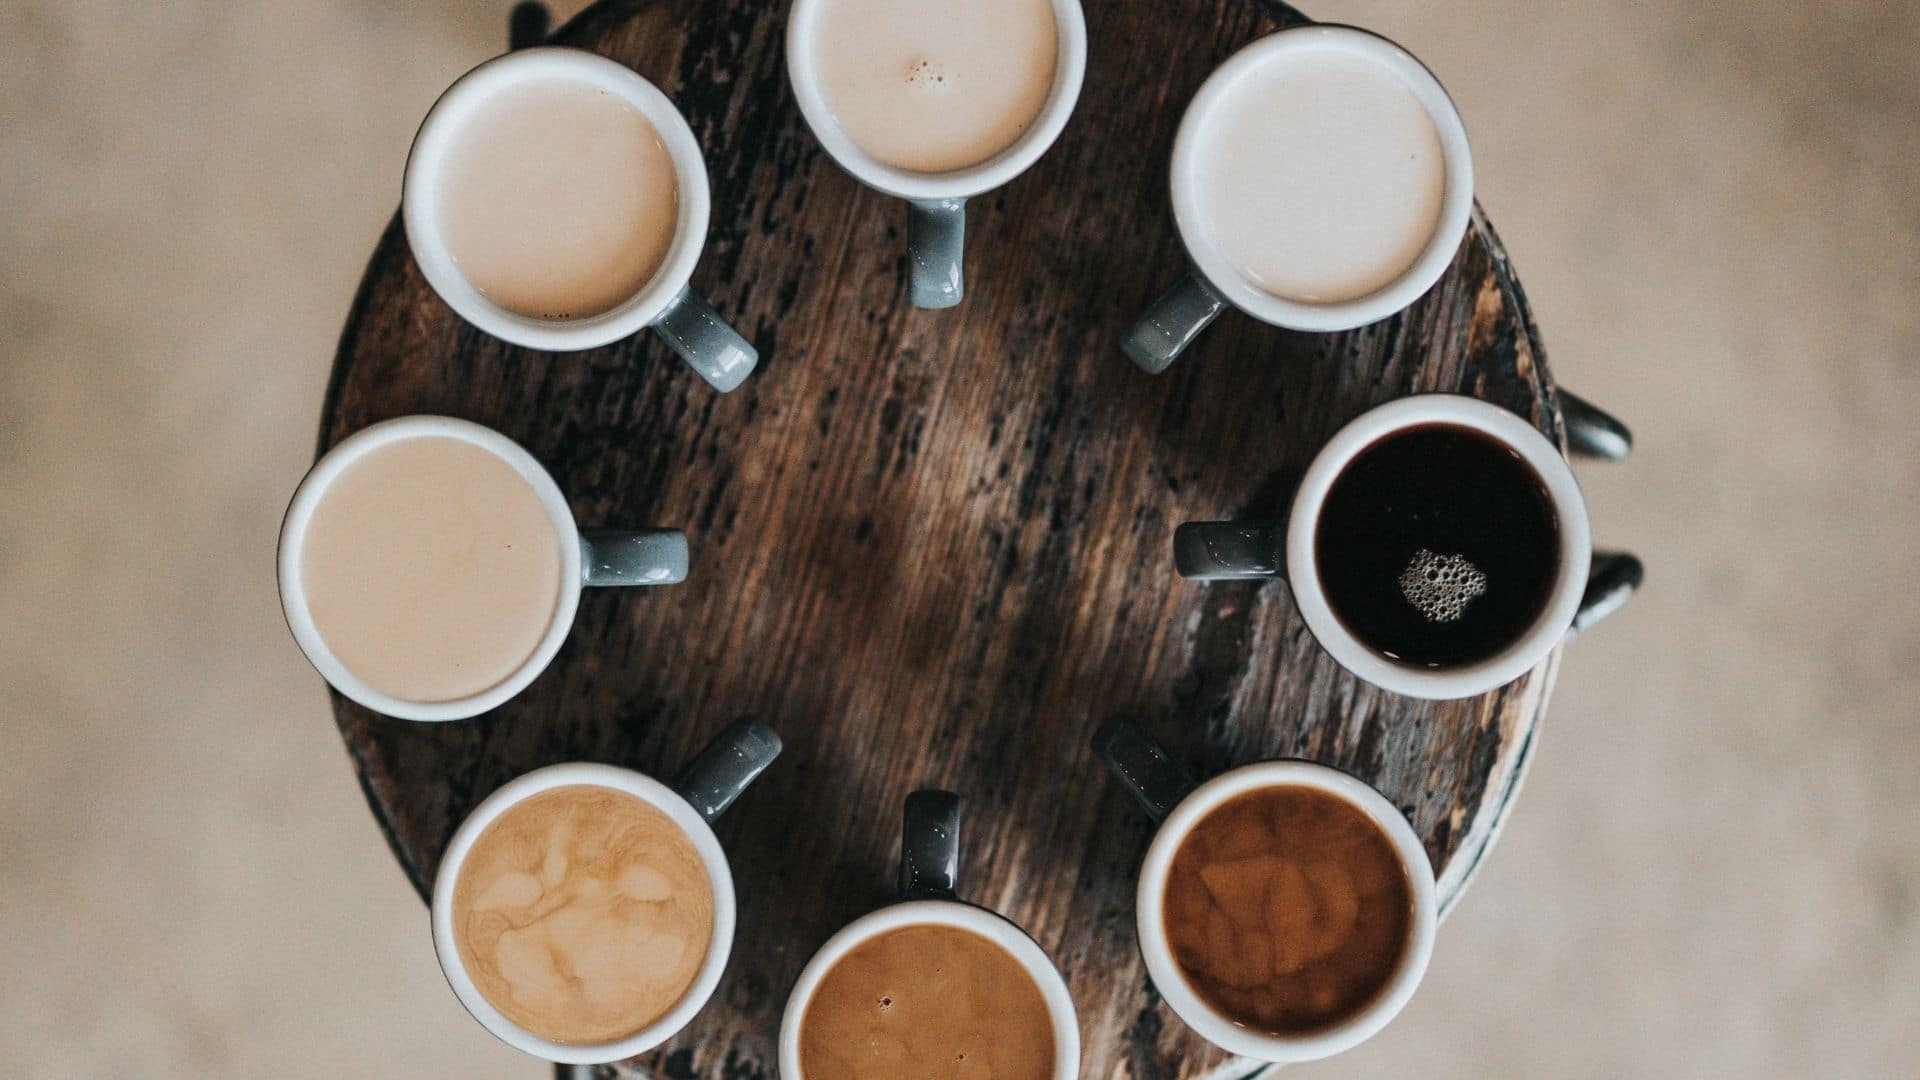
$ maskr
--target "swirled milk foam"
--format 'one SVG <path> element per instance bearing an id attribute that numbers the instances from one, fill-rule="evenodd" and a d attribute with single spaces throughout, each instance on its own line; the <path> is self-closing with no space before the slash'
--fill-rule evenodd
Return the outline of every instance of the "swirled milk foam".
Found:
<path id="1" fill-rule="evenodd" d="M 481 833 L 460 867 L 453 903 L 454 934 L 463 966 L 483 996 L 511 1021 L 544 1038 L 573 1045 L 609 1042 L 637 1032 L 673 1009 L 697 978 L 713 938 L 715 901 L 708 872 L 689 836 L 662 811 L 628 793 L 592 784 L 551 788 L 509 807 Z"/>
<path id="2" fill-rule="evenodd" d="M 1277 52 L 1237 78 L 1197 137 L 1192 178 L 1205 233 L 1234 267 L 1260 289 L 1283 299 L 1312 303 L 1339 303 L 1368 295 L 1392 283 L 1417 260 L 1438 226 L 1445 189 L 1443 148 L 1431 116 L 1411 89 L 1383 60 L 1330 43 Z"/>
<path id="3" fill-rule="evenodd" d="M 828 0 L 821 4 L 809 45 L 823 95 L 839 127 L 860 149 L 883 164 L 913 172 L 944 173 L 978 165 L 1014 144 L 1039 116 L 1052 90 L 1058 51 L 1058 29 L 1049 0 Z"/>

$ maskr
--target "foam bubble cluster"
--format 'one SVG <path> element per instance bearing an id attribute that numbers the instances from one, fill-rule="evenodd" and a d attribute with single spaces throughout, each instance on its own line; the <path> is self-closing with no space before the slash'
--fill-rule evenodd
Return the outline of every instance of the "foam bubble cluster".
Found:
<path id="1" fill-rule="evenodd" d="M 911 85 L 930 86 L 945 84 L 947 76 L 944 68 L 927 59 L 918 59 L 909 66 L 905 81 Z"/>
<path id="2" fill-rule="evenodd" d="M 1466 559 L 1458 554 L 1442 556 L 1422 547 L 1413 557 L 1398 579 L 1403 596 L 1430 622 L 1442 623 L 1460 620 L 1471 601 L 1485 592 L 1487 583 L 1486 575 Z"/>

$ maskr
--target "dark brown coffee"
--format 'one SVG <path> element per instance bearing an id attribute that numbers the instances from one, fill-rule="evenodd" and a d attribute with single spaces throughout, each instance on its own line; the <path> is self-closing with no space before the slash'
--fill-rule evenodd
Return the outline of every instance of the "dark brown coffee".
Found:
<path id="1" fill-rule="evenodd" d="M 1169 868 L 1163 907 L 1164 928 L 1174 959 L 1192 990 L 1214 1010 L 1243 1027 L 1282 1036 L 1310 1033 L 1344 1021 L 1374 1001 L 1396 970 L 1407 948 L 1413 920 L 1413 889 L 1398 853 L 1382 830 L 1356 806 L 1332 793 L 1300 785 L 1278 785 L 1241 794 L 1209 812 L 1184 838 Z"/>
<path id="2" fill-rule="evenodd" d="M 1490 658 L 1519 639 L 1540 618 L 1559 572 L 1559 520 L 1540 477 L 1512 448 L 1473 429 L 1443 423 L 1407 428 L 1387 436 L 1360 452 L 1336 479 L 1321 509 L 1314 544 L 1319 577 L 1332 611 L 1357 639 L 1388 658 L 1427 668 L 1459 666 Z"/>

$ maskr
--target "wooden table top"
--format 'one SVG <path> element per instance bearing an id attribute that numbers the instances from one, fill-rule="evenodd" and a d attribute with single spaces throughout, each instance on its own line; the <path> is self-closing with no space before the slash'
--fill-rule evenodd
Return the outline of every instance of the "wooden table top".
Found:
<path id="1" fill-rule="evenodd" d="M 693 1026 L 632 1068 L 672 1077 L 771 1078 L 784 996 L 811 952 L 839 926 L 890 899 L 901 800 L 913 787 L 942 785 L 963 795 L 963 898 L 1003 912 L 1034 935 L 1066 973 L 1081 1015 L 1085 1077 L 1190 1078 L 1237 1068 L 1159 1004 L 1133 941 L 1133 880 L 1151 825 L 1087 748 L 1093 729 L 1117 714 L 1139 718 L 1201 777 L 1260 757 L 1299 756 L 1345 768 L 1387 793 L 1423 835 L 1447 906 L 1457 900 L 1509 807 L 1553 681 L 1557 658 L 1501 690 L 1461 702 L 1418 702 L 1365 686 L 1318 649 L 1280 583 L 1189 583 L 1173 576 L 1170 534 L 1184 520 L 1275 517 L 1317 445 L 1365 408 L 1411 391 L 1462 391 L 1502 404 L 1565 445 L 1560 406 L 1522 290 L 1488 221 L 1479 212 L 1447 277 L 1406 313 L 1357 331 L 1317 336 L 1276 330 L 1230 310 L 1166 375 L 1144 375 L 1119 349 L 1128 325 L 1184 265 L 1165 189 L 1165 161 L 1185 103 L 1209 71 L 1241 45 L 1300 15 L 1256 0 L 1089 5 L 1090 60 L 1079 108 L 1055 147 L 1027 175 L 970 203 L 967 297 L 954 310 L 916 311 L 905 297 L 903 208 L 841 173 L 803 125 L 784 75 L 785 3 L 599 2 L 554 37 L 629 63 L 676 101 L 705 149 L 713 186 L 712 232 L 692 283 L 763 351 L 759 368 L 736 393 L 718 395 L 647 334 L 584 354 L 540 354 L 504 344 L 464 324 L 430 291 L 395 219 L 375 251 L 341 340 L 321 428 L 322 450 L 370 422 L 409 413 L 444 413 L 492 425 L 528 447 L 558 479 L 582 525 L 674 525 L 689 534 L 694 568 L 675 588 L 588 591 L 560 657 L 524 694 L 486 716 L 447 724 L 389 720 L 334 696 L 336 719 L 382 830 L 423 896 L 449 836 L 475 802 L 520 772 L 563 760 L 606 761 L 661 775 L 735 717 L 755 713 L 782 732 L 787 752 L 719 823 L 740 894 L 740 928 L 729 972 Z"/>

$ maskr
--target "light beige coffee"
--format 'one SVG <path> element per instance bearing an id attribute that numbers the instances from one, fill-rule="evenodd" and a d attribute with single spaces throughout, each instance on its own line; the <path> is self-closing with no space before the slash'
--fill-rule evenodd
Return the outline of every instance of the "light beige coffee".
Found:
<path id="1" fill-rule="evenodd" d="M 1038 118 L 1052 90 L 1058 51 L 1058 31 L 1050 0 L 821 0 L 809 47 L 822 94 L 840 129 L 867 154 L 887 166 L 922 173 L 950 172 L 979 164 L 1013 145 Z"/>
<path id="2" fill-rule="evenodd" d="M 499 91 L 463 121 L 446 153 L 436 193 L 441 233 L 448 252 L 466 280 L 494 303 L 525 316 L 558 319 L 592 316 L 609 310 L 641 291 L 660 267 L 677 232 L 679 192 L 673 161 L 653 124 L 627 100 L 587 82 L 556 78 L 518 84 Z"/>
<path id="3" fill-rule="evenodd" d="M 688 835 L 659 809 L 623 791 L 592 785 L 572 785 L 544 791 L 510 807 L 488 825 L 468 851 L 457 878 L 452 907 L 454 935 L 462 965 L 483 997 L 512 1022 L 549 1041 L 595 1045 L 629 1036 L 664 1016 L 686 994 L 704 962 L 714 933 L 714 895 L 706 868 Z"/>
<path id="4" fill-rule="evenodd" d="M 325 645 L 347 670 L 383 694 L 420 704 L 464 699 L 496 685 L 521 668 L 533 654 L 555 616 L 561 594 L 562 560 L 556 528 L 534 487 L 510 465 L 484 448 L 450 436 L 421 436 L 383 444 L 354 459 L 325 489 L 303 534 L 300 573 L 307 608 Z"/>
<path id="5" fill-rule="evenodd" d="M 1444 158 L 1440 137 L 1430 115 L 1405 82 L 1382 60 L 1330 44 L 1280 51 L 1238 80 L 1197 135 L 1194 171 L 1198 206 L 1207 236 L 1249 281 L 1274 296 L 1301 302 L 1337 303 L 1370 295 L 1399 278 L 1417 259 L 1437 229 L 1445 190 Z"/>
<path id="6" fill-rule="evenodd" d="M 971 931 L 945 925 L 911 925 L 889 931 L 856 945 L 827 972 L 812 993 L 801 1021 L 799 1054 L 802 1080 L 1050 1080 L 1056 1069 L 1051 1015 L 1039 986 L 1021 963 L 998 943 Z"/>

